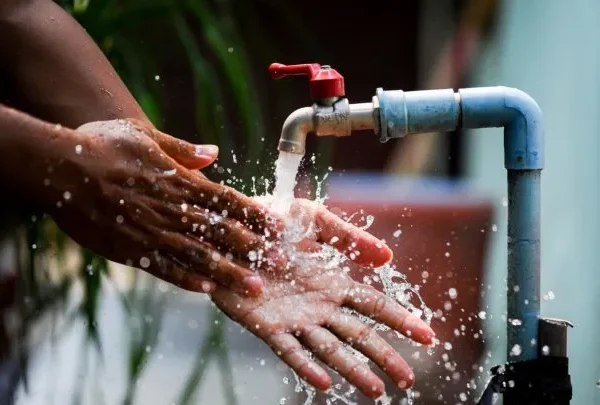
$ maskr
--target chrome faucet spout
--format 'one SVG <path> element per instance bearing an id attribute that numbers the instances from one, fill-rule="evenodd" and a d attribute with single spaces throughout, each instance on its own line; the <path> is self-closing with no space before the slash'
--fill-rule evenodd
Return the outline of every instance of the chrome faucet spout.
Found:
<path id="1" fill-rule="evenodd" d="M 279 151 L 301 154 L 305 154 L 305 144 L 308 133 L 312 133 L 318 136 L 349 136 L 353 131 L 362 130 L 374 130 L 377 125 L 377 121 L 374 104 L 370 103 L 349 104 L 347 98 L 342 98 L 330 105 L 315 104 L 311 107 L 300 108 L 289 115 L 283 125 L 281 136 L 278 147 Z"/>
<path id="2" fill-rule="evenodd" d="M 279 151 L 280 151 L 304 155 L 305 151 L 306 136 L 309 132 L 313 132 L 315 127 L 314 122 L 315 109 L 312 107 L 305 107 L 294 111 L 288 116 L 283 125 L 280 139 L 278 147 Z"/>

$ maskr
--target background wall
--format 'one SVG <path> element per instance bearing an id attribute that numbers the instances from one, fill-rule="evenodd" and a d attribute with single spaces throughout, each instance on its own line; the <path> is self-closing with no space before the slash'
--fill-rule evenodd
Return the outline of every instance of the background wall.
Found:
<path id="1" fill-rule="evenodd" d="M 598 270 L 600 266 L 599 227 L 600 184 L 598 177 L 600 163 L 597 157 L 600 146 L 600 3 L 594 0 L 565 1 L 556 0 L 506 0 L 503 6 L 496 34 L 485 46 L 471 84 L 475 86 L 506 85 L 520 88 L 536 98 L 544 113 L 546 126 L 546 168 L 543 173 L 542 262 L 542 293 L 555 298 L 542 301 L 543 315 L 568 319 L 576 325 L 569 335 L 569 349 L 574 390 L 573 404 L 600 404 L 600 391 L 596 384 L 600 376 L 600 357 L 596 354 L 599 326 L 597 321 L 600 302 Z M 487 284 L 491 285 L 486 298 L 489 311 L 487 333 L 492 345 L 493 365 L 504 360 L 506 322 L 501 317 L 505 310 L 506 210 L 505 206 L 506 184 L 502 152 L 502 137 L 499 129 L 472 132 L 468 137 L 469 147 L 467 154 L 469 175 L 477 187 L 496 196 L 498 204 L 498 231 L 494 243 Z"/>

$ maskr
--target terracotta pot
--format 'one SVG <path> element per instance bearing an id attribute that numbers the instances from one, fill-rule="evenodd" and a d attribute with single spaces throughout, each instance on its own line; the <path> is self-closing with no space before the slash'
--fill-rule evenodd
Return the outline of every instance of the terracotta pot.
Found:
<path id="1" fill-rule="evenodd" d="M 357 213 L 351 222 L 362 226 L 361 216 L 374 215 L 374 221 L 368 231 L 387 242 L 394 252 L 394 264 L 412 285 L 418 285 L 420 294 L 427 306 L 436 312 L 432 324 L 440 343 L 430 356 L 424 347 L 417 348 L 391 335 L 388 340 L 401 353 L 414 368 L 417 381 L 415 388 L 419 395 L 418 404 L 459 403 L 462 395 L 468 395 L 467 386 L 484 350 L 481 321 L 478 315 L 489 235 L 493 227 L 493 205 L 491 201 L 475 195 L 461 184 L 435 181 L 403 181 L 389 177 L 353 176 L 345 173 L 343 177 L 333 177 L 327 188 L 329 199 L 325 202 L 331 210 L 343 217 Z M 404 395 L 388 381 L 388 393 L 400 398 Z M 353 276 L 362 281 L 365 273 L 355 271 Z M 359 403 L 373 403 L 362 397 Z M 322 398 L 315 403 L 326 403 Z"/>

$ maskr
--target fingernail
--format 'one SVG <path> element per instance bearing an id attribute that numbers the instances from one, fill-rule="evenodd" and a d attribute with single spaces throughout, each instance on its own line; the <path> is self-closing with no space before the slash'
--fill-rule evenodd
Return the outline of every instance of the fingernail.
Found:
<path id="1" fill-rule="evenodd" d="M 261 278 L 258 276 L 248 276 L 244 278 L 243 283 L 245 287 L 248 290 L 246 290 L 249 295 L 258 296 L 262 291 L 262 286 L 263 286 Z"/>
<path id="2" fill-rule="evenodd" d="M 196 145 L 195 148 L 195 155 L 199 157 L 206 156 L 211 157 L 215 157 L 219 154 L 219 150 L 218 146 L 209 144 L 207 145 Z"/>

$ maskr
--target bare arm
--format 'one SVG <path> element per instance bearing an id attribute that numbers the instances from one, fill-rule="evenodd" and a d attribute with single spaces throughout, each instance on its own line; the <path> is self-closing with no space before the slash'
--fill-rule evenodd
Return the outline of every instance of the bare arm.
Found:
<path id="1" fill-rule="evenodd" d="M 50 0 L 0 0 L 0 80 L 9 80 L 15 85 L 24 109 L 37 117 L 73 128 L 87 122 L 120 118 L 134 118 L 148 123 L 148 119 L 102 52 L 85 31 L 71 16 Z"/>

